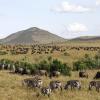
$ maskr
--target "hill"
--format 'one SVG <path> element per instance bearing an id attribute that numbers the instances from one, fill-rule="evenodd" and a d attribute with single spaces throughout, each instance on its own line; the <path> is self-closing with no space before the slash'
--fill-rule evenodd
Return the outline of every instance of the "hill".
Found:
<path id="1" fill-rule="evenodd" d="M 33 27 L 31 28 L 17 32 L 13 34 L 12 34 L 9 36 L 5 38 L 0 40 L 0 43 L 5 44 L 45 44 L 55 42 L 61 42 L 66 40 L 56 35 L 44 30 L 34 27 Z"/>
<path id="2" fill-rule="evenodd" d="M 100 41 L 100 36 L 83 36 L 81 37 L 76 38 L 69 40 L 72 41 L 82 41 L 86 42 L 93 41 Z"/>

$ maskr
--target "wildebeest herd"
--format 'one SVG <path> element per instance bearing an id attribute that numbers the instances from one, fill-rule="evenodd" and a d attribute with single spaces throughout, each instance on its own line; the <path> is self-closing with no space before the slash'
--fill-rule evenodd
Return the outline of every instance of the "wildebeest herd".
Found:
<path id="1" fill-rule="evenodd" d="M 28 46 L 20 45 L 16 45 L 12 46 L 8 45 L 1 45 L 0 50 L 6 50 L 8 54 L 9 51 L 11 55 L 12 54 L 27 54 L 30 50 L 31 52 L 31 54 L 50 54 L 51 53 L 52 54 L 54 52 L 65 52 L 67 50 L 74 50 L 81 51 L 79 50 L 90 51 L 99 51 L 100 49 L 100 47 L 91 47 L 93 46 L 89 47 L 85 47 L 77 46 L 78 47 L 70 46 L 61 46 L 53 45 L 47 44 L 49 45 L 32 45 Z"/>

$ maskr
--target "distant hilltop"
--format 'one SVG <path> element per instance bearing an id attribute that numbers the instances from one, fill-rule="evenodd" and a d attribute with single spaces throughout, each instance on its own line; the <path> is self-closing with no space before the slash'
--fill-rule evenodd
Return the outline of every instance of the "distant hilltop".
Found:
<path id="1" fill-rule="evenodd" d="M 40 29 L 36 27 L 33 27 L 31 28 L 17 32 L 12 34 L 5 38 L 0 40 L 0 43 L 3 44 L 44 44 L 56 42 L 61 42 L 65 41 L 65 39 L 54 34 L 44 30 Z"/>
<path id="2" fill-rule="evenodd" d="M 31 28 L 17 32 L 12 34 L 5 38 L 0 40 L 0 44 L 27 44 L 25 45 L 30 44 L 45 44 L 52 43 L 56 43 L 60 42 L 58 43 L 63 42 L 70 41 L 74 42 L 72 41 L 83 42 L 100 41 L 100 36 L 84 36 L 72 39 L 70 39 L 68 40 L 54 34 L 42 29 L 35 27 L 33 27 Z"/>

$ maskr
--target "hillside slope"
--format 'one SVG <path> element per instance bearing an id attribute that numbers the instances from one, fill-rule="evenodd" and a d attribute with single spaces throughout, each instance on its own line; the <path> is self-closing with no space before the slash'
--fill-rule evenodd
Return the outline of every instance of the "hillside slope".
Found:
<path id="1" fill-rule="evenodd" d="M 92 41 L 100 41 L 100 36 L 82 36 L 84 37 L 80 37 L 69 40 L 72 41 L 87 41 L 85 42 Z"/>
<path id="2" fill-rule="evenodd" d="M 34 27 L 33 27 L 31 28 L 30 28 L 26 30 L 20 31 L 16 33 L 12 34 L 9 36 L 1 40 L 0 39 L 0 43 L 11 44 L 45 44 L 55 42 L 61 42 L 66 40 L 62 38 L 47 31 Z"/>

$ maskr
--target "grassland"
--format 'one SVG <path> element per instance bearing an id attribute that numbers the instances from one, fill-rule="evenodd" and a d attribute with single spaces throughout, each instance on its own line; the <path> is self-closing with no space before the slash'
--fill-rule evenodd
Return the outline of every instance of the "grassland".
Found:
<path id="1" fill-rule="evenodd" d="M 64 89 L 62 92 L 57 90 L 53 92 L 49 98 L 46 96 L 42 96 L 44 95 L 40 94 L 40 90 L 38 89 L 27 89 L 26 87 L 22 86 L 22 80 L 29 77 L 33 77 L 31 76 L 23 76 L 9 73 L 8 71 L 0 71 L 0 100 L 100 100 L 100 93 L 96 92 L 94 88 L 93 91 L 88 91 L 88 86 L 89 82 L 93 79 L 94 76 L 97 71 L 98 70 L 94 70 L 92 71 L 88 71 L 89 75 L 89 78 L 87 79 L 80 79 L 78 76 L 78 72 L 73 72 L 71 77 L 67 77 L 61 76 L 58 78 L 53 78 L 52 80 L 59 80 L 62 81 L 63 85 L 65 84 L 67 80 L 73 79 L 77 79 L 81 81 L 82 83 L 82 89 L 80 91 L 76 89 L 71 91 L 72 90 L 65 91 Z M 47 77 L 41 77 L 44 83 L 43 85 L 46 86 L 48 86 L 49 82 L 52 81 Z M 39 97 L 37 97 L 37 94 L 39 94 Z"/>
<path id="2" fill-rule="evenodd" d="M 69 64 L 70 66 L 71 67 L 72 67 L 72 63 L 77 60 L 82 58 L 82 56 L 83 58 L 85 54 L 89 54 L 92 58 L 97 52 L 98 51 L 90 51 L 78 50 L 80 51 L 76 50 L 67 50 L 63 52 L 57 52 L 57 51 L 51 54 L 31 54 L 31 51 L 28 52 L 28 54 L 25 54 L 21 55 L 23 54 L 16 55 L 12 55 L 9 53 L 6 55 L 0 55 L 0 59 L 4 59 L 2 58 L 6 59 L 15 60 L 13 61 L 19 60 L 23 60 L 23 59 L 28 62 L 33 63 L 39 62 L 40 61 L 44 59 L 46 59 L 50 56 L 54 58 L 56 58 L 62 61 L 63 62 L 65 62 Z M 85 47 L 100 47 L 99 42 L 70 42 L 69 40 L 69 42 L 54 44 L 53 45 L 59 46 L 63 47 L 61 48 L 64 49 L 68 46 L 73 47 L 80 47 L 78 46 Z M 64 55 L 65 52 L 69 54 L 70 55 Z M 51 43 L 50 45 L 52 45 Z"/>
<path id="3" fill-rule="evenodd" d="M 31 76 L 23 76 L 9 73 L 8 71 L 0 71 L 0 100 L 100 100 L 100 93 L 97 93 L 95 90 L 95 89 L 92 91 L 88 91 L 88 85 L 89 83 L 93 78 L 95 74 L 98 70 L 92 70 L 87 72 L 89 73 L 89 79 L 80 79 L 78 76 L 78 72 L 72 72 L 72 76 L 71 77 L 67 77 L 61 76 L 58 78 L 53 78 L 53 80 L 58 80 L 62 81 L 63 84 L 67 83 L 65 82 L 71 79 L 77 79 L 81 81 L 82 83 L 82 90 L 78 91 L 77 89 L 72 91 L 70 90 L 66 91 L 64 89 L 61 93 L 61 91 L 54 91 L 51 95 L 49 99 L 48 97 L 40 94 L 38 98 L 37 95 L 41 91 L 38 89 L 27 89 L 27 88 L 22 86 L 22 80 L 28 77 L 33 77 Z M 72 67 L 72 63 L 77 60 L 82 58 L 85 54 L 89 54 L 92 58 L 97 52 L 98 51 L 89 51 L 79 50 L 81 51 L 73 50 L 66 50 L 65 53 L 66 51 L 69 55 L 69 56 L 64 55 L 64 52 L 55 52 L 52 54 L 34 54 L 32 55 L 29 50 L 28 54 L 20 55 L 12 55 L 9 53 L 6 55 L 0 55 L 0 59 L 8 59 L 16 61 L 17 60 L 23 60 L 23 59 L 28 62 L 35 63 L 40 61 L 41 60 L 46 59 L 50 56 L 51 56 L 69 64 L 70 66 L 71 67 Z M 66 43 L 56 44 L 57 45 L 64 47 L 68 46 L 72 46 L 79 47 L 77 46 L 88 47 L 92 47 L 90 46 L 96 47 L 100 47 L 99 42 L 89 42 L 91 43 L 84 42 L 86 43 L 80 42 L 64 42 Z M 41 77 L 44 83 L 43 85 L 45 86 L 49 86 L 48 85 L 51 80 L 47 77 Z"/>

